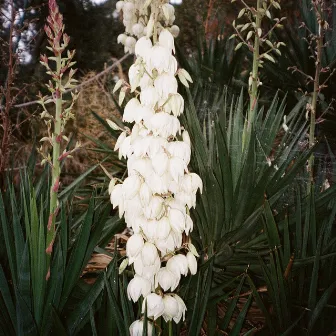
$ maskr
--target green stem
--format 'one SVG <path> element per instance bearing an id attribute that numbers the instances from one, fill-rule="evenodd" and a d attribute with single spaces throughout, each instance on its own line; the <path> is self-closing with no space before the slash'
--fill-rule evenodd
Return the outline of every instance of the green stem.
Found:
<path id="1" fill-rule="evenodd" d="M 257 0 L 256 24 L 255 33 L 256 31 L 254 43 L 253 57 L 252 80 L 252 84 L 250 90 L 250 106 L 248 118 L 248 128 L 250 129 L 255 117 L 255 106 L 257 101 L 258 89 L 258 76 L 259 68 L 260 46 L 260 38 L 257 31 L 261 28 L 261 22 L 262 18 L 259 9 L 261 8 L 260 4 L 260 0 Z"/>
<path id="2" fill-rule="evenodd" d="M 61 65 L 62 60 L 61 55 L 58 55 L 56 63 L 57 67 L 56 72 L 59 77 L 56 82 L 55 101 L 56 99 L 55 105 L 56 109 L 54 125 L 54 130 L 52 138 L 53 148 L 52 171 L 52 181 L 50 193 L 50 212 L 48 226 L 47 237 L 46 241 L 47 255 L 51 254 L 52 246 L 55 235 L 55 226 L 57 211 L 58 203 L 57 205 L 60 174 L 60 163 L 59 159 L 60 155 L 61 129 L 62 98 L 61 84 L 61 80 L 60 76 L 62 64 Z"/>
<path id="3" fill-rule="evenodd" d="M 252 127 L 255 117 L 255 106 L 257 102 L 258 88 L 258 84 L 259 80 L 258 75 L 259 71 L 260 51 L 260 38 L 257 31 L 261 28 L 262 15 L 259 10 L 261 7 L 261 0 L 257 0 L 257 7 L 255 17 L 256 22 L 255 31 L 255 36 L 253 52 L 253 58 L 252 75 L 251 73 L 252 80 L 251 87 L 249 87 L 250 104 L 247 118 L 245 123 L 244 128 L 242 143 L 242 151 L 245 147 L 249 143 Z"/>
<path id="4" fill-rule="evenodd" d="M 171 320 L 168 322 L 169 326 L 169 336 L 173 336 L 173 329 L 172 320 Z"/>
<path id="5" fill-rule="evenodd" d="M 315 136 L 316 116 L 316 112 L 318 96 L 319 92 L 320 80 L 321 64 L 323 44 L 323 27 L 321 26 L 321 22 L 319 22 L 319 31 L 317 40 L 316 55 L 316 65 L 314 83 L 314 89 L 312 97 L 312 100 L 310 108 L 310 119 L 309 142 L 309 147 L 312 148 L 315 143 Z M 312 182 L 313 184 L 314 172 L 314 155 L 312 154 L 309 159 L 308 163 L 309 179 L 308 188 L 307 192 L 310 193 Z"/>

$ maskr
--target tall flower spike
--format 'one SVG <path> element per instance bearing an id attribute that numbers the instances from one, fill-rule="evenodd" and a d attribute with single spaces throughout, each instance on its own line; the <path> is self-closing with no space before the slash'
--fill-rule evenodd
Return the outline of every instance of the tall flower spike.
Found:
<path id="1" fill-rule="evenodd" d="M 144 9 L 143 0 L 125 0 L 117 2 L 117 10 L 123 13 L 125 33 L 118 36 L 118 42 L 123 43 L 127 52 L 135 52 L 136 60 L 129 70 L 130 88 L 131 93 L 136 91 L 138 97 L 130 99 L 124 110 L 123 120 L 134 124 L 131 133 L 124 131 L 118 139 L 114 150 L 119 150 L 119 156 L 127 159 L 128 176 L 122 184 L 111 183 L 109 190 L 113 207 L 119 206 L 119 215 L 124 214 L 127 225 L 134 233 L 127 242 L 126 253 L 130 264 L 134 265 L 135 277 L 130 282 L 127 290 L 129 298 L 136 302 L 142 295 L 143 299 L 142 313 L 146 311 L 149 318 L 154 320 L 161 316 L 167 321 L 178 323 L 185 315 L 186 307 L 182 299 L 172 292 L 176 290 L 182 277 L 197 272 L 196 250 L 191 243 L 183 244 L 183 236 L 188 236 L 194 227 L 188 210 L 196 205 L 196 194 L 198 190 L 202 191 L 202 181 L 197 174 L 189 172 L 188 167 L 191 154 L 189 134 L 182 128 L 178 117 L 184 112 L 184 99 L 178 92 L 178 78 L 183 85 L 188 86 L 192 81 L 189 74 L 183 69 L 178 69 L 175 53 L 174 40 L 179 30 L 177 26 L 172 26 L 174 19 L 174 7 L 166 0 L 158 0 L 146 1 L 151 4 Z M 133 322 L 130 328 L 131 335 L 138 335 L 143 329 L 143 320 Z M 147 334 L 151 335 L 150 327 Z"/>

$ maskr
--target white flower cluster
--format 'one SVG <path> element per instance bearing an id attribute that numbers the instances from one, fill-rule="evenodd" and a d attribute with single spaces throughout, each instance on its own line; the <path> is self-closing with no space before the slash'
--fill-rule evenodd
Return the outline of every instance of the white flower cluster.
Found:
<path id="1" fill-rule="evenodd" d="M 123 23 L 125 27 L 125 33 L 118 35 L 118 42 L 125 46 L 124 47 L 125 52 L 134 53 L 134 50 L 137 40 L 144 36 L 150 37 L 152 33 L 153 25 L 155 25 L 154 30 L 159 33 L 164 29 L 168 29 L 174 37 L 177 37 L 179 33 L 179 27 L 173 24 L 175 17 L 175 11 L 174 6 L 170 5 L 168 0 L 156 1 L 158 0 L 147 1 L 129 0 L 117 1 L 116 7 L 117 11 L 123 13 Z M 156 14 L 153 10 L 153 8 L 157 8 L 158 10 Z M 150 7 L 152 15 L 149 15 Z"/>
<path id="2" fill-rule="evenodd" d="M 191 153 L 189 133 L 180 126 L 178 117 L 184 111 L 184 100 L 177 91 L 178 87 L 176 75 L 185 86 L 192 80 L 184 69 L 177 69 L 177 62 L 174 56 L 174 37 L 168 29 L 153 33 L 153 40 L 143 35 L 133 46 L 137 59 L 129 70 L 130 89 L 137 94 L 125 105 L 123 121 L 134 124 L 131 130 L 127 128 L 120 134 L 114 149 L 119 151 L 119 156 L 127 159 L 128 176 L 122 184 L 116 184 L 113 178 L 109 186 L 110 197 L 114 208 L 119 207 L 119 217 L 124 216 L 128 227 L 135 233 L 128 239 L 126 246 L 127 261 L 121 266 L 133 265 L 135 274 L 127 289 L 129 299 L 135 302 L 143 295 L 142 314 L 147 308 L 147 316 L 155 320 L 161 316 L 167 321 L 174 320 L 177 324 L 185 315 L 186 307 L 182 299 L 172 292 L 177 288 L 181 278 L 189 273 L 193 274 L 197 272 L 197 252 L 188 237 L 193 228 L 193 223 L 188 211 L 196 205 L 196 195 L 198 188 L 202 193 L 202 181 L 197 174 L 189 172 L 188 167 Z M 142 335 L 143 321 L 138 319 L 130 327 L 130 335 Z M 157 2 L 157 8 L 162 10 L 162 0 L 152 0 L 151 6 Z M 137 1 L 124 1 L 123 8 L 130 3 L 138 9 Z M 153 325 L 149 322 L 148 331 L 150 336 Z"/>

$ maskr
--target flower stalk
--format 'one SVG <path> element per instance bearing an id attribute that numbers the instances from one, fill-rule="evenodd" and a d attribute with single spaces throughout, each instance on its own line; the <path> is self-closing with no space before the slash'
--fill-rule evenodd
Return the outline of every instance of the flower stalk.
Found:
<path id="1" fill-rule="evenodd" d="M 124 108 L 123 121 L 133 125 L 121 127 L 108 120 L 110 127 L 122 130 L 114 149 L 119 151 L 119 156 L 127 159 L 128 176 L 123 183 L 116 184 L 117 180 L 112 178 L 109 188 L 113 208 L 118 207 L 120 217 L 124 216 L 126 224 L 133 232 L 126 245 L 126 258 L 120 266 L 120 273 L 129 265 L 133 265 L 135 274 L 127 289 L 129 299 L 135 302 L 142 298 L 142 314 L 146 312 L 149 319 L 148 332 L 157 325 L 154 320 L 162 316 L 169 326 L 169 332 L 172 333 L 172 319 L 176 323 L 185 318 L 186 305 L 175 292 L 183 275 L 196 274 L 198 254 L 189 237 L 193 224 L 189 210 L 196 205 L 196 194 L 198 190 L 202 191 L 202 181 L 198 175 L 187 170 L 191 154 L 189 133 L 181 126 L 178 118 L 184 111 L 184 99 L 178 92 L 178 81 L 187 87 L 193 81 L 187 71 L 178 68 L 175 53 L 174 37 L 179 33 L 178 27 L 173 25 L 174 19 L 174 7 L 166 0 L 154 0 L 143 2 L 139 0 L 117 1 L 117 9 L 123 12 L 125 31 L 117 40 L 125 46 L 125 51 L 135 53 L 136 60 L 129 70 L 129 84 L 119 81 L 114 91 L 120 90 L 119 101 L 123 102 L 127 92 L 133 95 Z M 130 335 L 143 335 L 143 318 L 131 324 Z"/>
<path id="2" fill-rule="evenodd" d="M 72 111 L 74 103 L 78 96 L 77 93 L 72 94 L 72 100 L 67 108 L 65 105 L 66 101 L 62 98 L 65 90 L 72 89 L 77 81 L 73 77 L 76 71 L 70 68 L 76 63 L 72 61 L 75 54 L 75 51 L 68 51 L 65 57 L 61 56 L 69 44 L 70 39 L 68 35 L 64 33 L 63 17 L 55 0 L 49 0 L 49 16 L 44 29 L 48 39 L 49 46 L 47 48 L 54 54 L 50 58 L 45 55 L 41 55 L 40 62 L 46 69 L 51 78 L 47 86 L 52 98 L 39 94 L 39 102 L 43 109 L 41 116 L 47 127 L 48 133 L 48 137 L 43 137 L 40 141 L 52 147 L 52 157 L 48 151 L 46 153 L 43 145 L 38 149 L 43 158 L 41 165 L 49 164 L 51 172 L 50 207 L 46 238 L 46 252 L 48 256 L 49 263 L 56 231 L 56 219 L 59 209 L 58 194 L 60 186 L 61 168 L 61 162 L 66 158 L 70 158 L 72 153 L 81 146 L 78 142 L 75 148 L 71 150 L 61 152 L 63 147 L 67 145 L 69 140 L 64 133 L 65 126 L 67 121 L 74 118 Z M 54 117 L 46 108 L 46 104 L 51 102 L 54 104 L 55 110 Z M 64 76 L 67 72 L 67 80 L 64 80 Z"/>
<path id="3" fill-rule="evenodd" d="M 239 41 L 235 49 L 236 51 L 244 45 L 253 53 L 252 71 L 251 71 L 248 84 L 248 89 L 250 100 L 249 108 L 243 134 L 243 149 L 244 149 L 249 140 L 253 124 L 255 120 L 256 112 L 256 108 L 258 97 L 258 88 L 262 85 L 259 74 L 259 69 L 262 68 L 265 60 L 275 63 L 275 58 L 271 55 L 274 53 L 281 55 L 279 48 L 285 43 L 273 43 L 270 39 L 270 35 L 273 30 L 278 27 L 281 27 L 281 22 L 286 18 L 273 18 L 271 11 L 272 8 L 277 9 L 281 9 L 280 5 L 277 1 L 269 0 L 256 0 L 256 8 L 249 6 L 244 0 L 240 0 L 243 6 L 243 7 L 239 13 L 237 20 L 246 19 L 245 23 L 241 23 L 237 24 L 235 20 L 233 23 L 233 27 L 235 32 L 230 38 L 237 38 Z M 273 22 L 274 22 L 269 30 L 265 32 L 263 30 L 262 23 L 265 18 Z M 234 3 L 236 0 L 232 0 Z"/>

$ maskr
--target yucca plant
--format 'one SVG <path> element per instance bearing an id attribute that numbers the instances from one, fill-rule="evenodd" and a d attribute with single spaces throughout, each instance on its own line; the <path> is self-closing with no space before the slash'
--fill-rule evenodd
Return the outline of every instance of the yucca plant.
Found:
<path id="1" fill-rule="evenodd" d="M 243 146 L 244 104 L 243 95 L 230 101 L 225 90 L 208 108 L 208 116 L 199 122 L 197 115 L 197 103 L 206 99 L 195 87 L 189 98 L 185 123 L 191 136 L 195 154 L 193 168 L 200 174 L 205 184 L 205 190 L 194 213 L 197 230 L 192 239 L 198 242 L 197 248 L 202 251 L 204 274 L 200 275 L 196 283 L 186 283 L 184 289 L 190 305 L 195 307 L 190 312 L 190 335 L 200 333 L 203 319 L 207 315 L 208 335 L 215 335 L 217 328 L 234 335 L 242 328 L 251 302 L 255 302 L 266 319 L 266 333 L 279 334 L 288 330 L 288 335 L 299 323 L 302 310 L 298 309 L 297 286 L 304 292 L 311 290 L 315 299 L 310 308 L 316 321 L 318 314 L 325 311 L 333 283 L 324 278 L 330 287 L 327 295 L 316 294 L 316 286 L 310 282 L 316 280 L 321 268 L 313 264 L 317 253 L 327 262 L 334 263 L 333 255 L 326 248 L 334 249 L 334 234 L 329 228 L 336 218 L 329 206 L 336 191 L 333 187 L 324 192 L 313 193 L 307 201 L 303 192 L 308 176 L 304 166 L 312 151 L 305 147 L 307 126 L 302 115 L 306 103 L 303 98 L 285 118 L 285 101 L 275 97 L 269 110 L 257 109 L 253 132 L 249 142 Z M 222 320 L 217 313 L 218 303 L 226 307 L 226 314 Z M 237 307 L 242 292 L 247 300 L 241 311 Z M 291 276 L 285 273 L 287 266 L 292 264 L 291 256 L 295 251 Z M 318 235 L 326 244 L 316 250 Z M 300 271 L 306 275 L 297 281 L 296 276 Z M 323 234 L 325 224 L 329 227 L 327 237 Z M 322 218 L 317 222 L 314 213 L 322 214 Z M 295 192 L 295 185 L 302 189 L 300 193 Z M 306 218 L 297 212 L 306 211 Z M 309 326 L 313 331 L 313 321 Z M 203 302 L 208 302 L 207 308 Z M 192 290 L 196 285 L 197 291 Z"/>
<path id="2" fill-rule="evenodd" d="M 69 334 L 73 335 L 78 334 L 85 321 L 89 321 L 93 303 L 102 293 L 104 286 L 104 278 L 103 274 L 97 279 L 94 285 L 87 284 L 82 277 L 83 271 L 96 248 L 106 246 L 116 232 L 120 230 L 123 224 L 115 218 L 110 217 L 110 207 L 105 201 L 99 201 L 99 193 L 93 191 L 91 199 L 84 211 L 74 204 L 73 198 L 69 197 L 67 201 L 62 203 L 54 247 L 53 248 L 49 272 L 46 280 L 46 242 L 45 238 L 48 222 L 49 196 L 49 188 L 50 184 L 48 168 L 45 168 L 39 178 L 32 180 L 29 175 L 29 171 L 25 171 L 20 174 L 20 183 L 17 187 L 12 183 L 9 175 L 5 190 L 0 196 L 1 246 L 1 269 L 0 298 L 1 310 L 0 323 L 2 335 L 47 335 L 53 333 L 62 335 Z"/>

